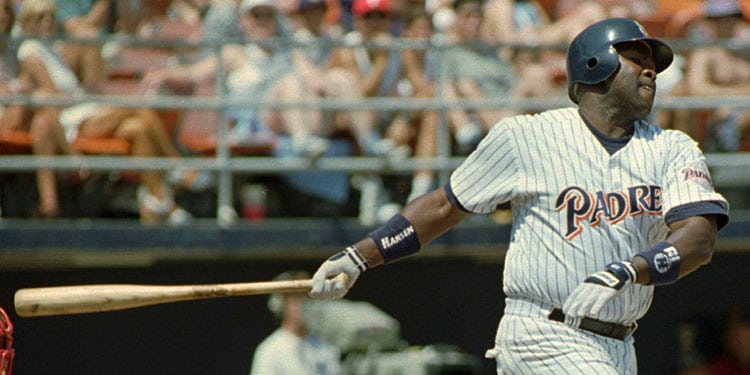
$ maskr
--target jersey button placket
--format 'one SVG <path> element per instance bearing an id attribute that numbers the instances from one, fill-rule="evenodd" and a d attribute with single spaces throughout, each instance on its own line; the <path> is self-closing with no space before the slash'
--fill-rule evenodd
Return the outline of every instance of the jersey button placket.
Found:
<path id="1" fill-rule="evenodd" d="M 617 162 L 613 159 L 610 159 L 608 169 L 610 185 L 610 191 L 614 192 L 618 191 L 622 188 L 619 173 L 617 166 Z"/>

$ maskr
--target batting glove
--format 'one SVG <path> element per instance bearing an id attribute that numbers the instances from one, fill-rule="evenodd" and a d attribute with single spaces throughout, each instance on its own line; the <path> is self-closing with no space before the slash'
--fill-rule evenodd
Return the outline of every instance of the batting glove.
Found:
<path id="1" fill-rule="evenodd" d="M 570 318 L 576 318 L 588 316 L 596 316 L 606 303 L 619 295 L 624 289 L 626 285 L 634 283 L 637 277 L 637 271 L 632 262 L 626 261 L 609 263 L 605 271 L 597 272 L 587 277 L 584 282 L 577 286 L 566 300 L 563 307 L 563 313 Z"/>
<path id="2" fill-rule="evenodd" d="M 334 255 L 324 262 L 314 274 L 312 284 L 312 288 L 309 294 L 312 298 L 327 299 L 332 299 L 341 298 L 346 294 L 356 281 L 362 272 L 370 268 L 367 262 L 355 246 L 350 246 L 343 251 Z"/>

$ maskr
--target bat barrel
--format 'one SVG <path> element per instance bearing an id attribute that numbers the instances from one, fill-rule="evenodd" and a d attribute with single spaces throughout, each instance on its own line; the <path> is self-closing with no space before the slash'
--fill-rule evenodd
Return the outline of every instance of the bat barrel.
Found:
<path id="1" fill-rule="evenodd" d="M 158 304 L 189 300 L 274 293 L 298 293 L 310 291 L 312 280 L 291 280 L 283 281 L 195 285 L 142 285 L 120 284 L 86 285 L 35 288 L 20 289 L 16 292 L 14 304 L 18 315 L 24 317 L 44 316 L 112 311 Z"/>

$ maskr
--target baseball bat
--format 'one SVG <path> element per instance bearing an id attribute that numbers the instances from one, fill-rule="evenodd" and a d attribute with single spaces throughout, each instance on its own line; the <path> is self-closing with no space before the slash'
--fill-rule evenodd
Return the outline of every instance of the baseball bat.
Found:
<path id="1" fill-rule="evenodd" d="M 215 284 L 173 285 L 104 284 L 94 285 L 78 285 L 19 289 L 15 294 L 14 301 L 16 312 L 20 317 L 31 317 L 112 311 L 180 301 L 236 296 L 241 296 L 276 293 L 301 293 L 309 291 L 312 285 L 312 279 Z"/>

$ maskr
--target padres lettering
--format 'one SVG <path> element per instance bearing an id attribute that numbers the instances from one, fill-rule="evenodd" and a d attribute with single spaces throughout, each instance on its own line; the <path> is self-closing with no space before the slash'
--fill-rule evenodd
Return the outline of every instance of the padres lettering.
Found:
<path id="1" fill-rule="evenodd" d="M 571 240 L 580 234 L 583 229 L 581 222 L 586 221 L 592 227 L 598 226 L 603 219 L 610 225 L 614 225 L 629 216 L 634 217 L 645 213 L 651 215 L 661 215 L 661 187 L 653 185 L 639 185 L 629 187 L 625 191 L 607 192 L 600 191 L 593 193 L 577 186 L 570 186 L 563 190 L 557 197 L 555 206 L 556 212 L 566 211 L 566 226 L 565 235 L 566 239 Z"/>

